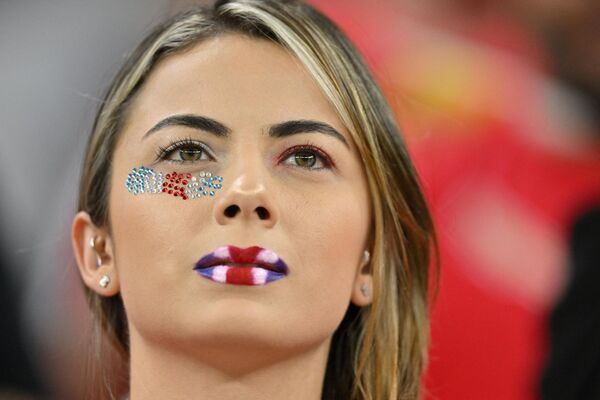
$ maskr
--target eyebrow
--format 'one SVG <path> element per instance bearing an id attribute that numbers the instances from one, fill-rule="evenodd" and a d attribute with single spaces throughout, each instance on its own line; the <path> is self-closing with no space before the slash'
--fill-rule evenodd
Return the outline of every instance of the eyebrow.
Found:
<path id="1" fill-rule="evenodd" d="M 207 132 L 221 138 L 229 138 L 232 130 L 220 122 L 208 117 L 191 114 L 184 114 L 170 116 L 161 120 L 143 135 L 142 141 L 152 134 L 164 128 L 171 126 L 183 126 Z M 287 121 L 275 124 L 270 127 L 268 133 L 270 137 L 277 138 L 287 137 L 296 134 L 316 132 L 331 136 L 339 140 L 349 149 L 349 145 L 344 136 L 330 125 L 320 121 L 299 119 Z"/>

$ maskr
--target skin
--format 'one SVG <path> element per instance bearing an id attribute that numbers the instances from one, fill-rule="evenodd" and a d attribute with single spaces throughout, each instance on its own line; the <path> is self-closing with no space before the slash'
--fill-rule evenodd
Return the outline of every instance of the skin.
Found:
<path id="1" fill-rule="evenodd" d="M 130 329 L 131 357 L 131 399 L 320 399 L 331 338 L 350 302 L 363 307 L 372 300 L 360 292 L 360 284 L 372 282 L 362 251 L 369 249 L 370 205 L 367 182 L 361 162 L 350 135 L 315 82 L 296 59 L 274 43 L 229 33 L 202 43 L 157 65 L 133 104 L 130 114 L 115 151 L 109 204 L 111 229 L 93 226 L 86 212 L 77 213 L 73 223 L 72 238 L 79 269 L 85 284 L 103 296 L 122 295 Z M 291 273 L 284 279 L 262 286 L 240 286 L 215 283 L 199 276 L 191 269 L 200 257 L 222 245 L 261 246 L 275 251 L 288 265 Z M 209 171 L 225 178 L 215 197 L 183 201 L 166 195 L 131 195 L 123 185 L 130 168 L 142 165 L 167 173 L 174 170 L 185 172 Z M 190 127 L 170 126 L 141 138 L 162 119 L 177 114 L 195 114 L 209 117 L 231 128 L 230 138 L 221 138 Z M 299 119 L 328 123 L 344 136 L 349 147 L 330 135 L 308 132 L 281 138 L 269 137 L 266 133 L 272 124 Z M 173 153 L 170 160 L 154 162 L 157 150 L 185 137 L 205 143 L 210 153 L 191 163 L 177 164 L 178 152 Z M 293 153 L 281 159 L 287 148 L 309 142 L 322 148 L 336 163 L 330 169 L 310 170 L 327 164 L 301 164 Z M 96 253 L 88 243 L 93 236 L 99 236 L 96 248 L 102 257 L 102 266 L 96 269 Z M 112 281 L 104 290 L 97 283 L 105 273 Z M 224 212 L 232 205 L 239 207 L 235 216 Z M 262 206 L 268 215 L 255 212 Z"/>

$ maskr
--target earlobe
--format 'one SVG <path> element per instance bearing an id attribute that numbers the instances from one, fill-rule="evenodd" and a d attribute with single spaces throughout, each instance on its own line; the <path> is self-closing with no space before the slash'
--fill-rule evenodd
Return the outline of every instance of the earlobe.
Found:
<path id="1" fill-rule="evenodd" d="M 362 261 L 358 268 L 359 273 L 357 273 L 352 292 L 351 301 L 356 305 L 362 307 L 371 304 L 372 300 L 372 278 L 371 269 L 369 264 L 370 258 L 370 253 L 365 250 L 363 256 Z"/>
<path id="2" fill-rule="evenodd" d="M 356 305 L 360 307 L 366 306 L 372 304 L 372 280 L 370 276 L 367 277 L 363 276 L 362 279 L 357 280 L 354 285 L 351 298 L 351 302 Z"/>
<path id="3" fill-rule="evenodd" d="M 94 225 L 88 213 L 84 211 L 81 211 L 75 215 L 72 226 L 71 237 L 74 254 L 82 280 L 90 289 L 103 296 L 112 296 L 119 293 L 119 284 L 117 272 L 114 263 L 114 253 L 111 240 L 107 233 Z"/>

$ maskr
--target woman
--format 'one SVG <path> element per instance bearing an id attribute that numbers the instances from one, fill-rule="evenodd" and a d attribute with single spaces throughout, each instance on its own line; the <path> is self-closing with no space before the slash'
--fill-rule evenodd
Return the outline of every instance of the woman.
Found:
<path id="1" fill-rule="evenodd" d="M 104 334 L 129 370 L 130 399 L 419 399 L 420 379 L 425 364 L 428 334 L 428 267 L 434 234 L 430 216 L 389 106 L 354 48 L 331 21 L 301 1 L 232 0 L 180 14 L 155 29 L 130 56 L 110 88 L 99 111 L 87 149 L 80 186 L 79 210 L 71 226 L 74 252 L 92 310 Z"/>

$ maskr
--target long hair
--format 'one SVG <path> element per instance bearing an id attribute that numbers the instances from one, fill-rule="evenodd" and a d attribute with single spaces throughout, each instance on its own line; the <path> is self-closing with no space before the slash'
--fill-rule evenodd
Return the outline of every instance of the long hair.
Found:
<path id="1" fill-rule="evenodd" d="M 298 59 L 318 84 L 354 140 L 366 173 L 373 207 L 371 235 L 372 255 L 370 266 L 373 277 L 373 302 L 365 307 L 350 306 L 333 337 L 325 377 L 322 399 L 380 400 L 385 399 L 419 399 L 421 395 L 421 377 L 426 364 L 429 337 L 430 259 L 437 246 L 433 224 L 415 172 L 391 109 L 359 53 L 334 23 L 311 6 L 299 0 L 224 0 L 178 14 L 155 28 L 130 55 L 110 86 L 98 111 L 86 151 L 80 184 L 79 209 L 88 212 L 96 225 L 110 229 L 108 199 L 112 171 L 111 163 L 117 141 L 128 116 L 129 106 L 158 62 L 204 41 L 224 34 L 237 33 L 261 40 L 269 40 L 283 47 Z M 96 339 L 95 353 L 103 342 L 114 349 L 117 359 L 125 366 L 129 361 L 129 350 L 127 320 L 120 294 L 106 299 L 83 285 L 101 337 Z M 101 398 L 113 397 L 115 381 L 109 379 L 94 387 L 102 389 Z"/>

